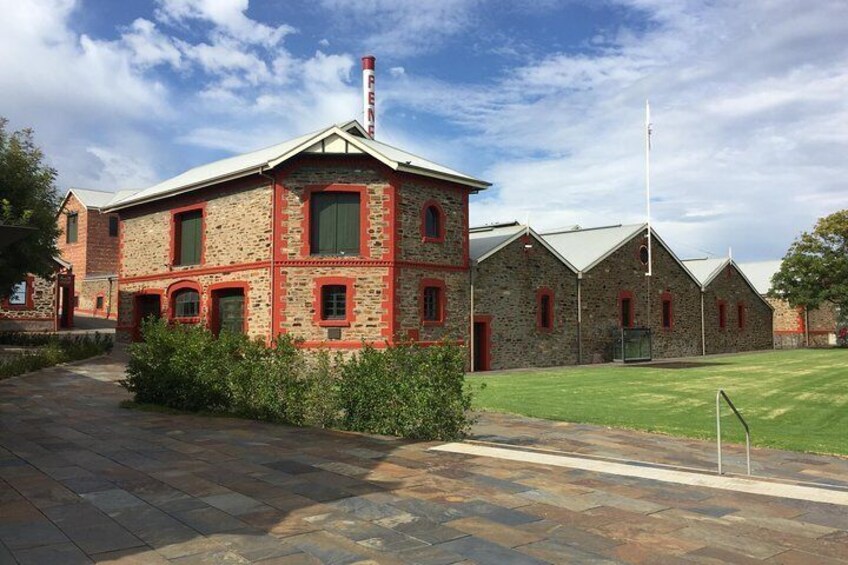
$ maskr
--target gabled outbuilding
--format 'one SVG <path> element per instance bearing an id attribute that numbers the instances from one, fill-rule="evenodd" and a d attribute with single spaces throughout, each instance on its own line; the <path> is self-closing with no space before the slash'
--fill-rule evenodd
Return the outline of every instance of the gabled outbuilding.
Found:
<path id="1" fill-rule="evenodd" d="M 506 369 L 521 367 L 567 365 L 577 363 L 577 288 L 576 269 L 538 234 L 527 226 L 513 222 L 472 228 L 469 233 L 470 255 L 472 263 L 471 284 L 471 304 L 473 320 L 472 370 Z"/>

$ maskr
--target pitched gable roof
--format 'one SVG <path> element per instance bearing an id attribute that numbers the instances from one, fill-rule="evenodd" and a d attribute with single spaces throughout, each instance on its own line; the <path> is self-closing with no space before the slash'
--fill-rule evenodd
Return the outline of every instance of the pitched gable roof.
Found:
<path id="1" fill-rule="evenodd" d="M 489 187 L 489 183 L 437 164 L 404 151 L 371 139 L 359 123 L 354 120 L 343 124 L 338 124 L 259 150 L 231 157 L 196 167 L 141 191 L 109 206 L 109 210 L 117 210 L 131 206 L 160 199 L 271 169 L 301 153 L 363 154 L 373 157 L 393 170 L 437 178 L 464 185 L 473 190 L 481 190 Z"/>
<path id="2" fill-rule="evenodd" d="M 543 237 L 530 228 L 517 222 L 475 227 L 469 229 L 469 255 L 472 260 L 480 263 L 515 241 L 523 235 L 527 234 L 550 252 L 571 270 L 576 273 L 577 271 L 564 257 L 545 241 Z"/>
<path id="3" fill-rule="evenodd" d="M 684 265 L 691 271 L 702 287 L 705 287 L 732 261 L 728 258 L 698 258 L 696 259 L 687 259 L 683 261 Z"/>
<path id="4" fill-rule="evenodd" d="M 771 290 L 772 282 L 772 278 L 780 269 L 782 262 L 781 260 L 771 260 L 766 261 L 739 263 L 738 266 L 745 274 L 760 294 L 765 295 Z"/>
<path id="5" fill-rule="evenodd" d="M 584 272 L 591 269 L 634 237 L 646 229 L 647 224 L 631 224 L 629 225 L 618 225 L 584 229 L 572 229 L 561 231 L 555 231 L 542 233 L 543 239 L 550 245 L 580 272 Z"/>
<path id="6" fill-rule="evenodd" d="M 138 191 L 132 190 L 121 190 L 116 192 L 91 189 L 74 188 L 70 188 L 68 192 L 60 205 L 59 210 L 64 206 L 71 194 L 72 194 L 88 209 L 100 210 L 119 200 L 123 199 L 133 194 Z"/>

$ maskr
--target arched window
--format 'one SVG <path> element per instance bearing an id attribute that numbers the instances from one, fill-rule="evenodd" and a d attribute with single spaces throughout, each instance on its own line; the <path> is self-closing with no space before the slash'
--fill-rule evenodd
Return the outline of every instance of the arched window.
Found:
<path id="1" fill-rule="evenodd" d="M 440 205 L 434 201 L 428 201 L 424 206 L 422 216 L 422 236 L 425 241 L 436 242 L 440 242 L 444 241 L 444 214 Z"/>
<path id="2" fill-rule="evenodd" d="M 200 314 L 200 296 L 197 290 L 189 288 L 185 288 L 177 291 L 172 295 L 172 317 L 177 319 L 198 318 Z"/>

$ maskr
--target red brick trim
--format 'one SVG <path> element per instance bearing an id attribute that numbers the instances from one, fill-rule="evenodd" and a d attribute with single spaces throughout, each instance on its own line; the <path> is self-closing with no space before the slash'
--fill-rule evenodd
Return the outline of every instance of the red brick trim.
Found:
<path id="1" fill-rule="evenodd" d="M 622 315 L 622 304 L 624 299 L 629 299 L 629 312 L 630 324 L 626 327 L 631 328 L 635 326 L 635 300 L 633 292 L 628 290 L 622 290 L 619 294 L 617 302 L 617 306 L 619 323 L 619 328 L 624 328 L 623 322 L 624 322 Z"/>
<path id="2" fill-rule="evenodd" d="M 2 307 L 7 310 L 14 311 L 34 310 L 34 276 L 30 275 L 27 275 L 24 280 L 19 282 L 25 282 L 25 304 L 9 304 L 9 296 L 2 298 Z"/>
<path id="3" fill-rule="evenodd" d="M 211 284 L 207 288 L 207 295 L 206 299 L 207 305 L 207 322 L 210 329 L 217 335 L 220 330 L 220 314 L 217 307 L 217 301 L 214 300 L 214 296 L 217 291 L 226 290 L 242 290 L 244 298 L 243 307 L 244 333 L 247 334 L 249 326 L 248 324 L 250 308 L 249 307 L 249 294 L 250 284 L 246 281 L 229 281 Z"/>
<path id="4" fill-rule="evenodd" d="M 311 195 L 317 192 L 341 192 L 358 193 L 360 197 L 360 244 L 359 257 L 365 259 L 370 258 L 369 245 L 369 214 L 370 208 L 367 187 L 363 185 L 333 183 L 325 185 L 314 185 L 306 186 L 303 191 L 301 256 L 307 258 L 313 257 L 311 251 Z"/>
<path id="5" fill-rule="evenodd" d="M 555 326 L 554 292 L 550 288 L 544 287 L 540 287 L 536 293 L 536 327 L 537 331 L 547 333 L 552 332 Z M 542 299 L 545 295 L 549 298 L 547 315 L 550 326 L 546 327 L 542 325 L 543 317 Z"/>
<path id="6" fill-rule="evenodd" d="M 196 267 L 196 265 L 182 265 L 177 263 L 177 251 L 180 246 L 179 236 L 176 223 L 179 215 L 188 212 L 201 210 L 201 240 L 200 261 L 199 266 L 205 265 L 206 231 L 207 216 L 206 205 L 206 201 L 190 205 L 171 209 L 169 252 L 170 263 L 172 267 L 178 267 L 189 266 Z"/>
<path id="7" fill-rule="evenodd" d="M 726 330 L 727 320 L 726 301 L 722 300 L 716 300 L 717 310 L 717 316 L 718 328 L 721 330 Z"/>
<path id="8" fill-rule="evenodd" d="M 474 368 L 475 372 L 480 371 L 487 371 L 491 369 L 491 339 L 492 321 L 493 317 L 490 315 L 475 315 L 473 319 L 475 324 L 480 323 L 484 324 L 483 336 L 481 340 L 482 345 L 481 349 L 482 351 L 481 358 L 483 362 L 481 366 L 475 366 Z M 472 326 L 471 339 L 474 340 L 474 329 Z"/>
<path id="9" fill-rule="evenodd" d="M 446 221 L 447 217 L 441 204 L 436 199 L 430 199 L 423 204 L 421 211 L 421 218 L 420 229 L 421 237 L 423 242 L 440 243 L 444 243 L 445 237 Z M 432 208 L 436 209 L 437 215 L 437 226 L 438 234 L 434 237 L 427 236 L 426 231 L 426 219 L 427 211 Z"/>
<path id="10" fill-rule="evenodd" d="M 330 341 L 326 340 L 308 340 L 297 343 L 298 348 L 317 348 L 358 350 L 368 346 L 378 349 L 388 348 L 391 344 L 386 340 L 374 340 L 368 341 L 362 340 L 358 341 L 350 340 L 344 341 L 334 340 Z M 452 344 L 461 346 L 465 345 L 465 340 L 459 339 L 460 340 L 440 341 L 416 341 L 414 345 L 421 346 L 436 346 L 444 344 Z"/>
<path id="11" fill-rule="evenodd" d="M 432 278 L 422 278 L 419 283 L 419 305 L 420 321 L 423 326 L 443 326 L 445 322 L 447 307 L 447 299 L 446 284 L 444 280 Z M 426 287 L 434 287 L 439 288 L 438 320 L 425 320 L 424 303 L 424 292 Z"/>
<path id="12" fill-rule="evenodd" d="M 674 330 L 675 321 L 674 316 L 674 301 L 672 293 L 668 291 L 664 291 L 661 295 L 660 322 L 660 326 L 663 331 L 669 332 Z M 667 328 L 663 323 L 663 306 L 665 302 L 669 302 L 669 325 Z"/>
<path id="13" fill-rule="evenodd" d="M 56 321 L 52 313 L 46 313 L 42 316 L 9 316 L 8 314 L 0 313 L 0 319 L 5 319 L 13 321 Z"/>
<path id="14" fill-rule="evenodd" d="M 203 300 L 203 292 L 200 284 L 193 281 L 184 280 L 171 284 L 168 288 L 167 294 L 168 302 L 167 310 L 169 320 L 180 323 L 194 324 L 200 322 L 204 315 Z M 175 304 L 174 297 L 177 292 L 188 289 L 198 292 L 198 299 L 200 302 L 198 316 L 194 317 L 177 317 L 175 314 Z"/>
<path id="15" fill-rule="evenodd" d="M 738 301 L 737 304 L 737 328 L 741 331 L 745 331 L 747 324 L 747 309 L 746 305 L 744 301 Z"/>
<path id="16" fill-rule="evenodd" d="M 314 310 L 313 320 L 318 326 L 325 327 L 348 327 L 354 322 L 355 318 L 354 312 L 355 306 L 355 279 L 348 277 L 318 277 L 313 280 Z M 323 315 L 322 308 L 323 304 L 322 297 L 322 287 L 331 285 L 340 285 L 346 287 L 346 300 L 345 319 L 341 320 L 331 320 L 323 319 Z"/>
<path id="17" fill-rule="evenodd" d="M 267 269 L 272 265 L 272 261 L 259 261 L 252 263 L 233 264 L 175 271 L 169 271 L 155 274 L 134 276 L 130 277 L 122 277 L 118 279 L 119 284 L 125 284 L 137 282 L 146 282 L 158 280 L 173 279 L 179 277 L 194 276 L 214 274 L 229 274 L 234 272 L 238 272 L 254 270 Z"/>

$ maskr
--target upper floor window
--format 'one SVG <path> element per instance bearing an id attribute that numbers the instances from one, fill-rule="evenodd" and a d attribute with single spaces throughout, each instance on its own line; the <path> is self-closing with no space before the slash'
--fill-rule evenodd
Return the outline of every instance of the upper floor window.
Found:
<path id="1" fill-rule="evenodd" d="M 190 288 L 180 290 L 174 293 L 172 298 L 173 302 L 173 318 L 195 318 L 199 317 L 200 311 L 200 296 L 198 291 Z"/>
<path id="2" fill-rule="evenodd" d="M 355 192 L 315 192 L 310 197 L 310 252 L 314 255 L 358 255 L 360 251 L 360 194 Z"/>
<path id="3" fill-rule="evenodd" d="M 422 236 L 425 241 L 429 241 L 440 242 L 444 240 L 444 214 L 439 204 L 433 200 L 424 205 L 422 221 Z"/>
<path id="4" fill-rule="evenodd" d="M 203 226 L 203 211 L 199 209 L 183 212 L 175 215 L 174 221 L 175 237 L 175 250 L 174 265 L 197 265 L 201 263 L 202 252 Z"/>
<path id="5" fill-rule="evenodd" d="M 23 281 L 13 285 L 11 293 L 8 298 L 8 304 L 11 306 L 25 306 L 27 303 L 27 281 Z"/>
<path id="6" fill-rule="evenodd" d="M 78 240 L 78 223 L 79 217 L 77 213 L 72 213 L 67 215 L 66 220 L 66 243 L 76 243 Z"/>
<path id="7" fill-rule="evenodd" d="M 718 320 L 720 329 L 726 329 L 726 307 L 725 303 L 721 302 L 718 305 Z"/>
<path id="8" fill-rule="evenodd" d="M 117 237 L 118 235 L 119 225 L 118 216 L 109 216 L 109 224 L 108 228 L 110 237 Z"/>

